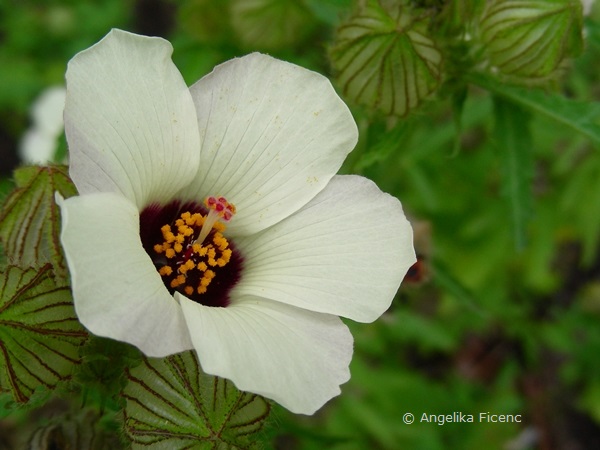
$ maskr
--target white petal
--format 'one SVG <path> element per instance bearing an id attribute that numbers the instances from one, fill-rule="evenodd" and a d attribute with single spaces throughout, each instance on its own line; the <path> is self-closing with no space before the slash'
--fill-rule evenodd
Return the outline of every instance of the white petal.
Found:
<path id="1" fill-rule="evenodd" d="M 356 143 L 358 135 L 356 125 L 347 107 L 336 94 L 327 78 L 306 69 L 260 54 L 255 53 L 223 64 L 190 88 L 196 106 L 202 143 L 199 175 L 185 192 L 189 196 L 200 200 L 209 195 L 224 196 L 237 207 L 237 214 L 229 227 L 231 234 L 246 234 L 260 231 L 296 211 L 325 187 Z"/>
<path id="2" fill-rule="evenodd" d="M 316 313 L 258 298 L 249 297 L 225 308 L 207 307 L 181 297 L 181 303 L 194 345 L 203 369 L 207 373 L 232 380 L 239 389 L 259 394 L 274 400 L 295 413 L 312 414 L 330 399 L 340 393 L 339 385 L 346 382 L 350 377 L 348 368 L 352 355 L 353 339 L 348 329 L 338 317 Z"/>
<path id="3" fill-rule="evenodd" d="M 406 272 L 416 260 L 412 240 L 412 230 L 397 199 L 381 192 L 372 181 L 358 176 L 335 176 L 328 187 L 297 213 L 259 234 L 234 240 L 244 259 L 244 271 L 241 280 L 232 292 L 232 299 L 239 295 L 256 295 L 314 311 L 344 316 L 360 322 L 370 322 L 379 317 L 389 306 Z"/>
<path id="4" fill-rule="evenodd" d="M 62 229 L 61 238 L 71 275 L 75 310 L 80 320 L 92 333 L 133 344 L 149 356 L 163 356 L 191 349 L 192 345 L 179 304 L 168 292 L 148 255 L 144 252 L 139 235 L 139 214 L 134 205 L 120 195 L 109 193 L 98 193 L 66 199 L 56 197 L 62 213 Z"/>
<path id="5" fill-rule="evenodd" d="M 181 75 L 170 59 L 173 47 L 164 39 L 139 36 L 114 29 L 99 43 L 75 56 L 69 63 L 67 73 L 67 93 L 65 111 L 65 126 L 71 161 L 70 173 L 80 193 L 103 192 L 117 192 L 123 194 L 141 209 L 151 201 L 164 202 L 171 199 L 175 192 L 183 187 L 197 172 L 200 146 L 194 105 L 188 89 Z"/>

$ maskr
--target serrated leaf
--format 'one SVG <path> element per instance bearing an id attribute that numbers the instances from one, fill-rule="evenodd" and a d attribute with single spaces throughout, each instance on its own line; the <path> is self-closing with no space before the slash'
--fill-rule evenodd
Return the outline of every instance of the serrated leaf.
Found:
<path id="1" fill-rule="evenodd" d="M 551 75 L 566 57 L 576 55 L 582 49 L 582 21 L 581 2 L 576 0 L 501 0 L 489 3 L 480 23 L 481 36 L 492 64 L 504 74 L 523 78 L 545 78 Z"/>
<path id="2" fill-rule="evenodd" d="M 503 193 L 509 201 L 515 242 L 517 248 L 521 249 L 525 247 L 526 227 L 527 221 L 532 216 L 533 198 L 532 187 L 534 167 L 529 123 L 529 114 L 517 105 L 497 95 L 494 100 L 495 130 L 494 135 L 502 165 L 503 179 Z"/>
<path id="3" fill-rule="evenodd" d="M 442 55 L 428 32 L 429 20 L 426 16 L 413 17 L 412 12 L 409 8 L 398 4 L 384 8 L 377 0 L 367 0 L 360 4 L 354 15 L 339 28 L 331 53 L 332 64 L 337 73 L 337 79 L 345 94 L 356 102 L 381 111 L 386 115 L 404 116 L 421 104 L 423 100 L 438 88 L 441 80 Z"/>
<path id="4" fill-rule="evenodd" d="M 26 403 L 38 387 L 52 388 L 62 381 L 70 378 L 75 365 L 79 363 L 78 349 L 87 335 L 76 317 L 69 288 L 62 286 L 57 286 L 52 276 L 52 268 L 48 263 L 40 270 L 31 269 L 25 270 L 11 265 L 0 276 L 0 392 L 10 391 L 16 402 Z"/>
<path id="5" fill-rule="evenodd" d="M 302 2 L 283 0 L 231 0 L 231 23 L 237 35 L 246 47 L 273 50 L 288 47 L 300 42 L 314 29 L 314 21 L 311 15 Z"/>
<path id="6" fill-rule="evenodd" d="M 597 144 L 600 144 L 600 102 L 581 102 L 568 99 L 561 95 L 547 92 L 537 89 L 528 89 L 506 85 L 490 78 L 478 75 L 471 75 L 468 80 L 483 88 L 502 96 L 530 111 L 547 117 L 567 126 L 589 138 Z"/>
<path id="7" fill-rule="evenodd" d="M 261 396 L 238 391 L 232 383 L 226 380 L 204 374 L 200 367 L 195 353 L 190 351 L 162 359 L 148 358 L 140 365 L 128 371 L 129 383 L 123 393 L 127 403 L 125 414 L 126 433 L 132 441 L 134 449 L 144 447 L 155 449 L 191 448 L 230 449 L 241 448 L 248 449 L 257 448 L 256 437 L 270 412 L 270 405 Z"/>
<path id="8" fill-rule="evenodd" d="M 15 180 L 18 188 L 9 196 L 0 213 L 0 238 L 9 263 L 23 267 L 32 267 L 39 268 L 48 263 L 52 264 L 55 274 L 62 278 L 66 278 L 68 273 L 59 239 L 60 229 L 60 218 L 59 209 L 54 200 L 54 194 L 58 191 L 66 198 L 76 194 L 76 190 L 67 174 L 66 167 L 50 166 L 52 167 L 26 167 L 15 170 Z"/>

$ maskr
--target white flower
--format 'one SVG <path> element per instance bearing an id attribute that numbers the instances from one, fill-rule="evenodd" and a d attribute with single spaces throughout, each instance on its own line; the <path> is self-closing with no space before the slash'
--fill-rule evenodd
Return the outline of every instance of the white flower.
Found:
<path id="1" fill-rule="evenodd" d="M 163 356 L 195 348 L 204 372 L 231 379 L 238 388 L 271 398 L 296 413 L 311 414 L 340 392 L 339 385 L 348 380 L 353 340 L 338 315 L 362 322 L 372 322 L 388 308 L 406 271 L 415 262 L 411 230 L 398 200 L 382 192 L 369 180 L 356 176 L 333 176 L 357 141 L 357 129 L 349 111 L 324 76 L 265 55 L 253 54 L 226 62 L 188 89 L 170 58 L 172 48 L 167 41 L 114 30 L 99 43 L 74 57 L 68 65 L 65 122 L 71 164 L 70 173 L 81 195 L 60 201 L 63 221 L 62 240 L 71 274 L 75 308 L 82 323 L 93 333 L 134 344 L 148 356 Z"/>
<path id="2" fill-rule="evenodd" d="M 36 100 L 32 106 L 31 114 L 32 120 L 32 127 L 26 131 L 20 143 L 20 154 L 23 161 L 30 164 L 45 164 L 53 160 L 56 152 L 58 138 L 62 133 L 64 129 L 63 120 L 63 112 L 65 101 L 65 88 L 62 86 L 54 86 L 45 90 Z"/>

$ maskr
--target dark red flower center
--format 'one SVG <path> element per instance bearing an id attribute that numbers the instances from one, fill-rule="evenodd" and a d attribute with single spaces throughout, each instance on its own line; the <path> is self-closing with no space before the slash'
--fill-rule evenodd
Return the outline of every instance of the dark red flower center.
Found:
<path id="1" fill-rule="evenodd" d="M 152 260 L 166 287 L 171 294 L 178 292 L 190 299 L 206 306 L 225 307 L 230 303 L 229 292 L 240 279 L 243 259 L 233 243 L 223 234 L 226 226 L 221 222 L 230 220 L 236 209 L 223 198 L 208 197 L 204 205 L 193 202 L 183 203 L 174 201 L 166 205 L 151 204 L 140 213 L 140 237 L 144 248 Z"/>

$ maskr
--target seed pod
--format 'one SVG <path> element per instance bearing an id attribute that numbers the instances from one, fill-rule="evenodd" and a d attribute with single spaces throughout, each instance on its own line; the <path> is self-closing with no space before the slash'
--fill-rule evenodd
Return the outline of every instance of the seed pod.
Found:
<path id="1" fill-rule="evenodd" d="M 332 64 L 337 73 L 337 79 L 347 97 L 356 102 L 381 111 L 387 115 L 404 116 L 421 104 L 423 100 L 438 88 L 441 80 L 442 68 L 442 56 L 428 30 L 429 18 L 395 2 L 371 0 L 365 0 L 360 2 L 354 13 L 337 31 L 336 39 L 330 53 Z"/>
<path id="2" fill-rule="evenodd" d="M 491 65 L 501 73 L 513 78 L 527 79 L 533 81 L 547 79 L 553 75 L 565 59 L 576 55 L 582 49 L 582 10 L 580 0 L 495 0 L 489 2 L 480 23 L 480 35 L 487 52 Z"/>

